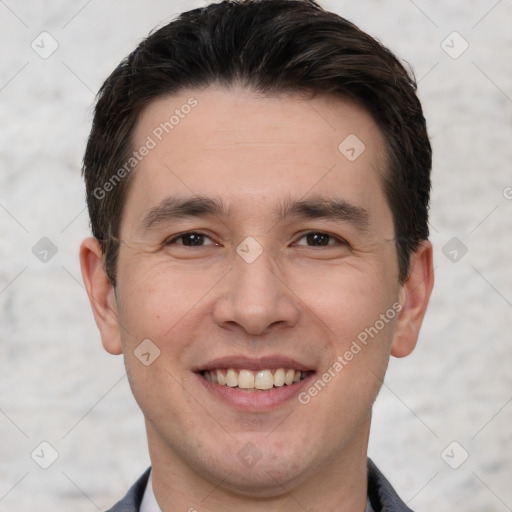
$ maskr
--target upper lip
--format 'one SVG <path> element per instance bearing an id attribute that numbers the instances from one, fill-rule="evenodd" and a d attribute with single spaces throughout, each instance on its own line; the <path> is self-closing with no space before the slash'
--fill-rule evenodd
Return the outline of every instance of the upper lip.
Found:
<path id="1" fill-rule="evenodd" d="M 193 371 L 198 372 L 217 369 L 226 369 L 230 368 L 245 369 L 255 371 L 270 369 L 277 369 L 281 368 L 288 369 L 293 369 L 303 371 L 313 371 L 311 367 L 301 363 L 292 358 L 279 355 L 270 355 L 257 358 L 240 355 L 229 356 L 217 358 L 201 365 L 196 366 Z"/>

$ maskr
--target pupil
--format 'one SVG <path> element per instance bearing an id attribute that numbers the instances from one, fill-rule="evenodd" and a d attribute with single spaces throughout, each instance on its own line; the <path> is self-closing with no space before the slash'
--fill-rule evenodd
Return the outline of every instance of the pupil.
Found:
<path id="1" fill-rule="evenodd" d="M 308 243 L 312 245 L 321 246 L 328 245 L 329 237 L 330 236 L 325 234 L 319 233 L 313 233 L 308 235 L 307 234 L 307 239 Z"/>
<path id="2" fill-rule="evenodd" d="M 187 234 L 189 235 L 185 235 L 183 239 L 184 245 L 192 246 L 199 245 L 203 242 L 204 236 L 205 235 L 199 234 Z"/>

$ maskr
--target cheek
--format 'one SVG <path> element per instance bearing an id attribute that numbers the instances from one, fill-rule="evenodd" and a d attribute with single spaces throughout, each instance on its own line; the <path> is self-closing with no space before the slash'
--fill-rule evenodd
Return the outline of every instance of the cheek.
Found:
<path id="1" fill-rule="evenodd" d="M 161 409 L 162 395 L 154 393 L 157 388 L 168 397 L 165 403 L 174 403 L 177 396 L 181 397 L 179 402 L 185 404 L 190 398 L 182 389 L 179 383 L 185 384 L 190 376 L 186 370 L 190 365 L 190 356 L 191 340 L 200 338 L 199 332 L 208 331 L 209 313 L 208 296 L 222 277 L 218 272 L 202 268 L 190 269 L 183 266 L 179 269 L 171 267 L 168 262 L 149 261 L 149 257 L 146 263 L 145 260 L 126 263 L 119 273 L 119 319 L 122 326 L 121 337 L 125 362 L 132 391 L 141 409 L 151 418 Z M 148 358 L 155 361 L 146 367 L 145 363 Z"/>
<path id="2" fill-rule="evenodd" d="M 309 303 L 314 314 L 326 328 L 326 337 L 329 341 L 323 346 L 323 367 L 317 377 L 329 382 L 325 387 L 320 383 L 317 388 L 306 390 L 313 403 L 315 399 L 316 414 L 322 414 L 324 404 L 331 404 L 325 408 L 341 418 L 348 417 L 351 410 L 356 416 L 362 417 L 369 412 L 380 387 L 388 364 L 394 329 L 398 315 L 398 284 L 387 279 L 384 274 L 379 272 L 373 273 L 369 270 L 364 273 L 347 271 L 331 274 L 325 282 L 317 281 L 315 286 L 309 288 L 307 293 L 312 297 Z M 318 284 L 324 284 L 320 294 Z"/>
<path id="3" fill-rule="evenodd" d="M 348 343 L 367 330 L 377 325 L 377 329 L 381 338 L 391 338 L 396 313 L 392 306 L 397 299 L 398 289 L 398 282 L 393 282 L 382 269 L 367 266 L 363 269 L 350 267 L 346 265 L 320 273 L 297 276 L 294 286 L 300 298 L 327 329 L 339 351 Z M 386 314 L 385 321 L 380 320 L 382 316 Z"/>
<path id="4" fill-rule="evenodd" d="M 223 273 L 222 269 L 217 268 L 213 270 L 199 265 L 174 265 L 162 258 L 139 258 L 125 263 L 124 268 L 119 269 L 120 320 L 125 322 L 130 338 L 141 336 L 163 341 L 173 337 L 171 332 L 183 330 L 195 308 L 201 307 L 209 293 L 222 278 Z"/>
<path id="5" fill-rule="evenodd" d="M 336 431 L 336 424 L 353 422 L 352 427 L 356 429 L 356 423 L 363 421 L 368 417 L 383 380 L 389 359 L 394 329 L 398 315 L 397 306 L 398 286 L 387 283 L 376 275 L 345 272 L 331 275 L 325 281 L 317 280 L 314 286 L 304 283 L 303 296 L 310 308 L 312 320 L 323 329 L 322 362 L 315 379 L 299 398 L 306 407 L 311 407 L 311 417 L 320 422 L 325 422 L 329 431 L 325 437 L 342 438 L 341 433 Z"/>

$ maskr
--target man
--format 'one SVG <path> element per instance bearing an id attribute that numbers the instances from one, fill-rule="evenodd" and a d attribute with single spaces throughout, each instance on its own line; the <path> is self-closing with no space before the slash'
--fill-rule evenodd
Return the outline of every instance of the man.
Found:
<path id="1" fill-rule="evenodd" d="M 144 415 L 152 466 L 112 511 L 365 511 L 409 510 L 367 456 L 372 406 L 382 383 L 390 355 L 401 358 L 413 351 L 433 285 L 432 254 L 427 225 L 430 184 L 431 150 L 414 82 L 390 51 L 347 21 L 308 0 L 232 0 L 188 12 L 149 36 L 108 78 L 101 90 L 83 163 L 93 236 L 83 242 L 80 255 L 83 277 L 106 351 L 123 355 L 131 388 Z"/>

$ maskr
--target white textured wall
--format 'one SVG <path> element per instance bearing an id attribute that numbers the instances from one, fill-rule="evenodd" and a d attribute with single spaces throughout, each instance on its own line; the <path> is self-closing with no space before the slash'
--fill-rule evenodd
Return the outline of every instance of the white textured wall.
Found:
<path id="1" fill-rule="evenodd" d="M 0 511 L 88 512 L 108 508 L 148 465 L 142 417 L 130 393 L 121 360 L 103 352 L 80 277 L 77 249 L 89 229 L 79 168 L 89 126 L 94 93 L 114 67 L 154 26 L 199 3 L 195 1 L 37 1 L 5 0 L 0 2 L 1 31 L 0 102 L 1 157 L 0 214 L 1 393 L 0 400 Z M 411 507 L 418 511 L 512 511 L 512 337 L 512 187 L 512 143 L 512 3 L 507 0 L 454 1 L 392 0 L 343 1 L 326 0 L 322 4 L 354 21 L 406 59 L 415 69 L 434 148 L 432 238 L 435 245 L 436 287 L 417 350 L 409 358 L 392 361 L 385 385 L 376 404 L 370 454 Z M 43 471 L 29 456 L 42 441 L 48 441 L 60 454 L 54 465 Z M 468 451 L 469 459 L 457 469 L 451 469 L 439 454 L 454 440 Z M 470 44 L 458 59 L 450 58 L 440 43 L 455 30 Z M 45 264 L 37 259 L 31 249 L 42 237 L 48 237 L 59 251 Z M 453 236 L 467 247 L 467 254 L 454 264 L 442 251 Z M 30 47 L 34 38 L 44 52 L 52 47 L 37 35 L 47 30 L 60 47 L 45 60 Z M 463 41 L 450 36 L 446 42 L 452 55 L 462 48 Z M 458 448 L 447 453 L 457 463 Z"/>

